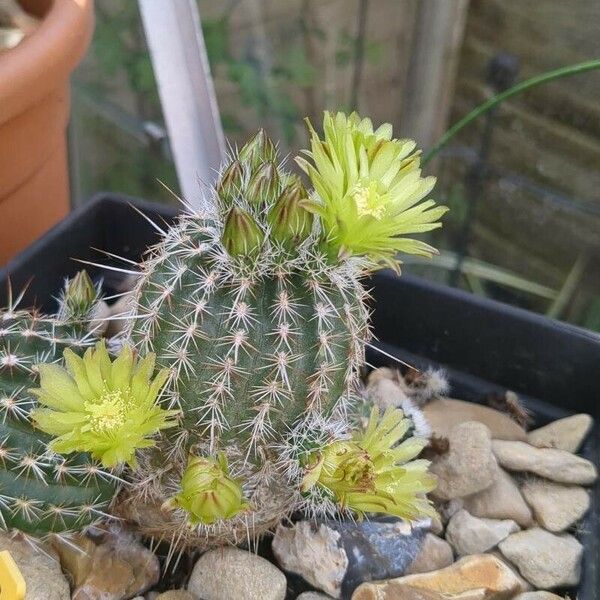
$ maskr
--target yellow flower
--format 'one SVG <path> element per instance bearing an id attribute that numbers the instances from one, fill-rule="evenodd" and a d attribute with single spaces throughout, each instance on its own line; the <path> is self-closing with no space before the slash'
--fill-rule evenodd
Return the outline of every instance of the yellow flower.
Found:
<path id="1" fill-rule="evenodd" d="M 305 152 L 307 158 L 297 158 L 298 164 L 309 176 L 314 187 L 318 206 L 316 210 L 321 219 L 327 251 L 332 258 L 342 258 L 352 255 L 367 256 L 375 265 L 380 263 L 397 268 L 396 254 L 400 252 L 430 256 L 437 251 L 424 242 L 402 236 L 426 232 L 441 226 L 439 219 L 447 211 L 446 207 L 436 205 L 433 200 L 422 200 L 429 194 L 435 183 L 435 177 L 421 178 L 420 152 L 414 152 L 415 144 L 412 140 L 392 139 L 392 125 L 384 124 L 375 131 L 369 119 L 361 119 L 355 112 L 349 116 L 325 112 L 323 124 L 324 138 L 320 139 L 311 124 L 307 121 L 311 138 L 311 150 Z"/>
<path id="2" fill-rule="evenodd" d="M 124 347 L 117 358 L 112 362 L 102 341 L 97 343 L 95 349 L 89 348 L 81 358 L 68 349 L 63 352 L 67 369 L 55 364 L 39 364 L 40 387 L 30 391 L 37 395 L 42 408 L 33 409 L 32 414 L 35 425 L 43 431 L 55 437 L 50 446 L 56 453 L 88 452 L 105 466 L 110 467 L 123 463 L 136 464 L 135 450 L 152 446 L 156 443 L 148 438 L 162 429 L 175 425 L 175 421 L 171 419 L 177 412 L 163 409 L 155 402 L 168 377 L 168 371 L 164 368 L 151 382 L 155 361 L 155 354 L 149 354 L 138 362 L 129 346 Z"/>
<path id="3" fill-rule="evenodd" d="M 227 460 L 224 454 L 220 454 L 217 460 L 211 458 L 190 456 L 180 484 L 180 492 L 163 504 L 164 508 L 171 509 L 181 508 L 187 512 L 189 525 L 193 527 L 201 524 L 210 525 L 220 520 L 229 519 L 250 507 L 243 499 L 243 492 L 240 483 L 229 475 Z"/>
<path id="4" fill-rule="evenodd" d="M 401 410 L 389 409 L 380 420 L 378 409 L 373 409 L 366 430 L 354 434 L 350 440 L 333 442 L 320 453 L 314 453 L 309 459 L 301 489 L 304 493 L 315 485 L 328 489 L 342 508 L 353 510 L 361 517 L 366 513 L 383 513 L 411 520 L 426 516 L 433 516 L 435 512 L 424 494 L 435 488 L 435 478 L 427 472 L 429 462 L 424 460 L 413 460 L 425 446 L 426 440 L 410 436 L 401 442 L 410 427 L 410 420 L 405 418 Z"/>

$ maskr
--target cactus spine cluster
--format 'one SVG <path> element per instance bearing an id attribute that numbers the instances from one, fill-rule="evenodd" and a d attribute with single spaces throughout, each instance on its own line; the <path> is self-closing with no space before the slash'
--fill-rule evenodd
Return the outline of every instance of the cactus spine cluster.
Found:
<path id="1" fill-rule="evenodd" d="M 350 434 L 349 414 L 356 399 L 359 370 L 364 362 L 364 346 L 370 335 L 367 295 L 359 280 L 383 258 L 390 262 L 381 230 L 376 229 L 372 262 L 364 250 L 353 255 L 349 244 L 332 246 L 333 236 L 321 227 L 318 215 L 324 215 L 322 198 L 308 193 L 298 178 L 281 167 L 273 143 L 261 131 L 225 166 L 215 191 L 213 213 L 183 215 L 141 267 L 130 336 L 141 352 L 156 352 L 158 365 L 172 372 L 164 402 L 181 413 L 179 425 L 165 433 L 155 451 L 142 452 L 129 497 L 122 502 L 122 514 L 136 521 L 147 534 L 170 539 L 177 545 L 241 541 L 261 533 L 298 508 L 313 514 L 329 514 L 354 508 L 345 499 L 353 499 L 357 507 L 412 518 L 427 511 L 426 502 L 418 499 L 418 492 L 407 493 L 402 502 L 390 481 L 393 463 L 413 459 L 423 446 L 418 443 L 396 455 L 390 450 L 408 429 L 402 414 L 386 415 L 377 431 L 385 441 L 378 455 L 393 457 L 380 476 L 366 448 L 357 442 L 344 446 L 340 455 L 326 450 Z M 419 196 L 418 160 L 396 152 L 397 144 L 389 131 L 380 136 L 367 128 L 360 132 L 356 153 L 365 139 L 371 156 L 358 156 L 363 163 L 357 186 L 369 178 L 368 163 L 382 151 L 392 163 L 389 183 L 397 190 L 408 172 L 408 209 L 430 190 L 429 180 Z M 378 182 L 368 183 L 373 197 L 351 190 L 363 202 L 380 202 L 376 219 L 384 216 L 389 195 Z M 431 488 L 423 464 L 418 464 L 412 481 L 421 493 Z M 330 478 L 306 475 L 317 463 L 323 475 L 323 456 L 334 457 Z M 358 228 L 362 217 L 373 220 L 356 200 L 351 225 Z M 381 159 L 376 165 L 381 178 L 385 171 Z M 374 489 L 383 480 L 390 490 Z M 219 472 L 217 456 L 226 458 Z M 214 519 L 226 509 L 229 518 Z M 221 505 L 213 500 L 221 488 Z M 412 230 L 405 219 L 403 232 Z M 430 229 L 438 213 L 428 219 Z M 394 478 L 407 469 L 395 469 Z M 348 134 L 357 129 L 348 123 Z M 354 185 L 348 175 L 345 185 Z M 393 218 L 403 219 L 401 210 Z M 345 485 L 352 493 L 341 492 Z"/>
<path id="2" fill-rule="evenodd" d="M 51 533 L 63 533 L 86 528 L 105 516 L 116 489 L 117 479 L 86 454 L 76 454 L 64 457 L 49 449 L 52 438 L 35 428 L 30 415 L 37 402 L 30 389 L 38 379 L 38 364 L 59 362 L 66 347 L 81 351 L 95 339 L 88 331 L 89 317 L 97 303 L 96 291 L 86 275 L 79 275 L 67 284 L 60 311 L 60 318 L 53 318 L 17 309 L 18 300 L 0 314 L 0 529 L 14 529 L 39 538 Z"/>

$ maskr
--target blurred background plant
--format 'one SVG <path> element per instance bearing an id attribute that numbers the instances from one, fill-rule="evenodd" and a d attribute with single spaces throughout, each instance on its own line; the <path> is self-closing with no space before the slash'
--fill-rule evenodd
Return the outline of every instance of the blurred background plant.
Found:
<path id="1" fill-rule="evenodd" d="M 415 138 L 427 151 L 450 125 L 491 96 L 535 74 L 599 56 L 600 5 L 594 0 L 584 0 L 568 5 L 559 0 L 537 3 L 502 0 L 229 0 L 219 3 L 197 0 L 225 134 L 233 144 L 240 144 L 260 126 L 281 142 L 282 154 L 293 154 L 307 140 L 302 121 L 304 115 L 319 123 L 322 109 L 359 110 L 379 122 L 390 121 L 400 134 Z M 437 199 L 452 208 L 441 231 L 433 233 L 431 241 L 443 252 L 428 266 L 415 259 L 404 270 L 600 331 L 600 106 L 600 71 L 554 81 L 512 98 L 466 127 L 425 169 L 438 176 Z M 70 135 L 74 201 L 79 202 L 101 188 L 163 201 L 172 201 L 156 180 L 178 189 L 151 64 L 136 3 L 96 0 L 97 23 L 93 46 L 74 83 L 74 111 Z"/>

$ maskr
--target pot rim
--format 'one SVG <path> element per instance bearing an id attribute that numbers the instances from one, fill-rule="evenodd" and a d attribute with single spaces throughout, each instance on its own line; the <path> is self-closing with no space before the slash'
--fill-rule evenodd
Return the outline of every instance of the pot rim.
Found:
<path id="1" fill-rule="evenodd" d="M 40 23 L 38 29 L 15 47 L 3 53 L 0 57 L 0 123 L 8 121 L 41 101 L 55 89 L 66 83 L 72 71 L 84 55 L 91 39 L 93 28 L 93 0 L 53 0 L 48 11 Z"/>

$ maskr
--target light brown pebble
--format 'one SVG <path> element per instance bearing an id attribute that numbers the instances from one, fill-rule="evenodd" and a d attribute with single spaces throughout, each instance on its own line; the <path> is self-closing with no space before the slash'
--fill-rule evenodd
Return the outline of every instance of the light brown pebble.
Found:
<path id="1" fill-rule="evenodd" d="M 521 489 L 524 497 L 532 508 L 538 523 L 551 532 L 559 532 L 569 528 L 583 517 L 589 509 L 590 503 L 590 497 L 587 490 L 579 486 L 568 486 L 551 482 L 541 479 L 524 482 Z"/>
<path id="2" fill-rule="evenodd" d="M 284 600 L 286 592 L 287 582 L 283 573 L 269 561 L 250 552 L 236 548 L 229 547 L 216 549 L 207 552 L 199 558 L 194 567 L 188 585 L 188 591 L 204 600 L 265 600 Z"/>
<path id="3" fill-rule="evenodd" d="M 540 528 L 533 528 L 528 530 L 512 534 L 498 545 L 502 555 L 517 567 L 522 576 L 536 588 L 541 589 L 553 589 L 559 587 L 577 586 L 580 576 L 583 547 L 573 536 L 565 534 L 556 535 Z"/>
<path id="4" fill-rule="evenodd" d="M 172 590 L 159 594 L 156 598 L 156 600 L 197 600 L 197 597 L 189 591 L 183 590 Z"/>
<path id="5" fill-rule="evenodd" d="M 425 537 L 420 551 L 405 573 L 406 575 L 420 573 L 428 572 L 444 568 L 452 564 L 454 558 L 452 548 L 448 542 L 429 532 Z"/>
<path id="6" fill-rule="evenodd" d="M 577 452 L 593 426 L 593 418 L 587 414 L 578 414 L 554 421 L 545 426 L 530 432 L 528 435 L 527 440 L 531 445 L 542 448 L 554 448 L 573 453 Z"/>
<path id="7" fill-rule="evenodd" d="M 500 465 L 510 471 L 529 472 L 560 483 L 587 485 L 593 484 L 597 477 L 597 470 L 593 463 L 583 458 L 562 450 L 547 448 L 537 448 L 523 442 L 494 440 L 492 443 L 493 451 Z"/>
<path id="8" fill-rule="evenodd" d="M 512 519 L 522 527 L 529 527 L 532 522 L 532 512 L 523 497 L 517 485 L 511 475 L 499 467 L 494 482 L 489 488 L 470 496 L 462 499 L 463 507 L 472 515 L 483 518 L 502 519 Z"/>
<path id="9" fill-rule="evenodd" d="M 383 581 L 363 583 L 354 592 L 351 600 L 391 600 L 406 599 L 417 600 L 418 596 L 411 591 L 412 596 L 406 594 L 412 588 L 416 588 L 424 594 L 420 597 L 424 600 L 443 600 L 445 594 L 461 598 L 495 600 L 509 598 L 528 589 L 528 584 L 517 575 L 503 560 L 492 554 L 480 554 L 466 557 L 443 569 L 429 573 L 411 575 Z"/>
<path id="10" fill-rule="evenodd" d="M 425 405 L 423 412 L 431 427 L 434 434 L 441 437 L 448 437 L 451 429 L 457 424 L 470 421 L 480 422 L 487 426 L 493 439 L 526 441 L 527 437 L 525 430 L 507 415 L 489 407 L 470 402 L 448 398 L 440 398 L 432 401 Z"/>

